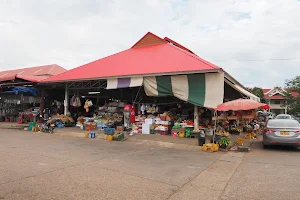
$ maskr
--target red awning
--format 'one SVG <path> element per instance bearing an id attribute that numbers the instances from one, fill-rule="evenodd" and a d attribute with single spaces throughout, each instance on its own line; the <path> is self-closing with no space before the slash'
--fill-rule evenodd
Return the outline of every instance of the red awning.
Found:
<path id="1" fill-rule="evenodd" d="M 43 81 L 44 82 L 59 82 L 77 80 L 88 80 L 105 78 L 110 77 L 120 77 L 144 75 L 169 74 L 189 73 L 208 71 L 216 71 L 220 68 L 215 65 L 204 60 L 194 54 L 189 52 L 177 45 L 177 46 L 167 42 L 151 33 L 147 33 L 138 43 L 136 43 L 132 48 L 87 64 L 50 78 Z"/>

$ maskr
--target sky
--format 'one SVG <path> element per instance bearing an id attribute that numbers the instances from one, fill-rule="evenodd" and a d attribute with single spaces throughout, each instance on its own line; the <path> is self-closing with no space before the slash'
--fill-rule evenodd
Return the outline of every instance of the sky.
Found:
<path id="1" fill-rule="evenodd" d="M 300 0 L 294 0 L 84 0 L 49 0 L 45 1 L 35 0 L 1 0 L 0 7 L 0 70 L 3 70 L 52 64 L 57 64 L 67 69 L 71 69 L 129 48 L 149 31 L 163 38 L 167 36 L 196 53 L 200 57 L 217 65 L 229 73 L 240 82 L 246 86 L 251 87 L 257 86 L 267 88 L 284 85 L 285 80 L 290 79 L 300 74 Z"/>

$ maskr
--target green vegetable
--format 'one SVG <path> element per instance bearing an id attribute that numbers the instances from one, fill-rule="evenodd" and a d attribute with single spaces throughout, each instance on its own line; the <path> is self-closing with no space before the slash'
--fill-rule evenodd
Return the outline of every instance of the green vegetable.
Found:
<path id="1" fill-rule="evenodd" d="M 221 138 L 218 142 L 219 145 L 222 146 L 228 147 L 231 143 L 231 140 L 227 137 L 221 137 Z"/>
<path id="2" fill-rule="evenodd" d="M 171 128 L 176 129 L 178 129 L 182 127 L 179 125 L 175 125 Z"/>

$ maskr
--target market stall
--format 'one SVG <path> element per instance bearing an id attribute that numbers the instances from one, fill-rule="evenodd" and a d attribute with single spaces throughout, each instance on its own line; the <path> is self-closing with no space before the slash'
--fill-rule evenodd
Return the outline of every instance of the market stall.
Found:
<path id="1" fill-rule="evenodd" d="M 260 108 L 265 108 L 266 104 L 260 103 L 252 100 L 246 99 L 238 99 L 236 100 L 230 101 L 219 105 L 216 109 L 218 112 L 218 116 L 214 117 L 213 119 L 216 125 L 216 132 L 214 136 L 215 141 L 221 145 L 229 147 L 231 143 L 230 139 L 230 135 L 236 135 L 240 136 L 238 143 L 242 144 L 244 139 L 251 139 L 256 138 L 256 134 L 258 133 L 259 129 L 259 124 L 257 120 L 257 113 L 255 109 Z M 245 137 L 241 138 L 241 136 L 243 133 Z"/>
<path id="2" fill-rule="evenodd" d="M 110 133 L 113 127 L 116 131 L 121 124 L 123 129 L 131 134 L 155 134 L 191 137 L 199 137 L 213 132 L 213 125 L 211 121 L 213 113 L 210 108 L 215 108 L 224 101 L 225 97 L 230 98 L 256 97 L 244 89 L 245 88 L 221 68 L 204 60 L 192 52 L 174 42 L 159 37 L 149 32 L 129 49 L 84 65 L 43 81 L 46 85 L 55 82 L 65 83 L 64 114 L 76 111 L 70 103 L 70 95 L 75 94 L 81 101 L 81 105 L 78 111 L 82 109 L 83 101 L 92 100 L 92 104 L 84 104 L 85 112 L 80 114 L 81 118 L 77 120 L 78 127 L 85 128 L 88 124 L 93 128 L 105 128 Z M 188 118 L 181 113 L 173 112 L 178 107 L 178 103 L 188 107 Z M 205 113 L 210 113 L 210 119 L 208 123 L 201 122 L 204 116 L 200 111 L 205 109 Z M 143 94 L 143 99 L 136 98 L 139 94 Z M 117 120 L 122 116 L 122 124 Z M 97 109 L 106 107 L 102 112 Z M 164 103 L 163 98 L 169 98 Z M 115 103 L 119 106 L 109 106 Z M 226 95 L 225 90 L 231 93 Z M 108 121 L 114 121 L 109 125 Z M 120 106 L 121 102 L 125 104 Z"/>
<path id="3" fill-rule="evenodd" d="M 11 122 L 25 123 L 32 122 L 37 115 L 38 113 L 40 103 L 40 99 L 37 95 L 38 90 L 31 88 L 17 87 L 13 87 L 2 92 L 2 94 L 0 100 L 0 121 Z"/>
<path id="4" fill-rule="evenodd" d="M 53 65 L 38 66 L 34 67 L 17 69 L 12 70 L 0 71 L 0 121 L 11 122 L 26 123 L 35 121 L 37 117 L 38 119 L 45 108 L 45 103 L 50 97 L 45 95 L 45 89 L 55 90 L 55 92 L 60 91 L 55 89 L 54 88 L 55 84 L 49 87 L 42 87 L 37 84 L 42 80 L 58 74 L 67 70 L 57 65 L 53 64 Z"/>

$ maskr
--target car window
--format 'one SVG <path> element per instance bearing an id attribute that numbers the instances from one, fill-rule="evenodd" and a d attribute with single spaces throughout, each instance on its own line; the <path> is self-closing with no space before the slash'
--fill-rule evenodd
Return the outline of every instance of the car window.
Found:
<path id="1" fill-rule="evenodd" d="M 295 128 L 300 127 L 300 126 L 299 122 L 292 120 L 282 121 L 272 120 L 268 122 L 267 126 L 270 127 L 279 127 L 277 128 L 284 127 L 288 127 Z"/>
<path id="2" fill-rule="evenodd" d="M 287 115 L 280 115 L 282 116 L 278 116 L 275 118 L 280 119 L 290 119 L 291 117 Z"/>

